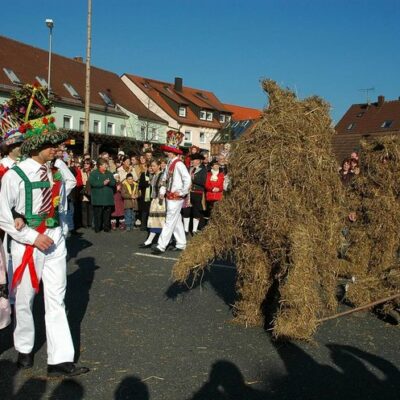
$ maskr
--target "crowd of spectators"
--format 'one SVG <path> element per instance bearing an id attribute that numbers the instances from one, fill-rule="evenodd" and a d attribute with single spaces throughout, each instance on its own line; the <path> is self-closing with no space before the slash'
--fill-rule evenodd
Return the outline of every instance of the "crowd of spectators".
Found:
<path id="1" fill-rule="evenodd" d="M 165 185 L 167 159 L 155 155 L 151 145 L 145 145 L 140 154 L 126 154 L 122 151 L 113 156 L 103 151 L 95 161 L 88 153 L 78 157 L 61 146 L 57 152 L 57 157 L 65 161 L 76 178 L 77 186 L 68 197 L 69 229 L 73 235 L 78 228 L 92 228 L 96 232 L 127 231 L 142 230 L 148 232 L 148 237 L 141 247 L 150 247 L 161 230 L 165 220 L 165 201 L 158 196 L 161 186 Z M 194 235 L 206 225 L 215 203 L 221 200 L 229 185 L 227 154 L 223 154 L 210 160 L 208 152 L 201 151 L 198 147 L 192 146 L 186 155 L 181 156 L 192 178 L 192 184 L 189 196 L 185 200 L 182 214 L 186 235 Z"/>

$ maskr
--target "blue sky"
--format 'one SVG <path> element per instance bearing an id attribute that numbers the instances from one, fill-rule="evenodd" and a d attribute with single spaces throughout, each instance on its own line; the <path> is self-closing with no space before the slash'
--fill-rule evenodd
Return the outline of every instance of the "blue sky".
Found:
<path id="1" fill-rule="evenodd" d="M 375 91 L 370 94 L 373 100 L 382 93 L 388 99 L 397 99 L 400 95 L 400 51 L 399 47 L 400 29 L 400 0 L 200 0 L 93 0 L 93 29 L 92 64 L 119 74 L 126 72 L 172 82 L 175 76 L 182 76 L 185 85 L 213 91 L 223 102 L 258 108 L 265 107 L 266 97 L 260 86 L 260 78 L 269 77 L 295 90 L 300 97 L 318 94 L 331 103 L 333 119 L 337 122 L 351 103 L 365 102 L 367 96 L 360 89 L 374 87 Z M 43 20 L 51 17 L 55 22 L 53 41 L 53 51 L 66 56 L 86 56 L 86 22 L 87 0 L 38 0 L 34 1 L 14 0 L 1 10 L 10 17 L 1 17 L 0 34 L 44 49 L 48 49 L 48 30 Z"/>

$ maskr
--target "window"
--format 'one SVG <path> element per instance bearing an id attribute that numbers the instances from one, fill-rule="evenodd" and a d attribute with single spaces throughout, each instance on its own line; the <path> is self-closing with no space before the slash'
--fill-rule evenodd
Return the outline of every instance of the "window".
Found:
<path id="1" fill-rule="evenodd" d="M 43 87 L 47 87 L 48 86 L 47 82 L 44 78 L 37 76 L 35 78 L 38 83 Z"/>
<path id="2" fill-rule="evenodd" d="M 153 127 L 151 130 L 152 134 L 151 140 L 156 141 L 158 141 L 159 140 L 158 133 L 157 129 Z"/>
<path id="3" fill-rule="evenodd" d="M 68 115 L 64 115 L 63 120 L 63 128 L 66 129 L 71 130 L 72 128 L 72 117 Z"/>
<path id="4" fill-rule="evenodd" d="M 201 143 L 203 144 L 206 143 L 206 136 L 205 132 L 200 132 L 199 137 L 200 144 Z"/>
<path id="5" fill-rule="evenodd" d="M 81 97 L 80 96 L 72 85 L 68 83 L 64 83 L 64 86 L 67 90 L 71 96 L 77 99 L 81 99 Z"/>
<path id="6" fill-rule="evenodd" d="M 186 117 L 186 107 L 184 106 L 180 106 L 179 109 L 179 113 L 178 113 L 180 117 Z"/>
<path id="7" fill-rule="evenodd" d="M 187 142 L 191 143 L 192 141 L 192 135 L 191 131 L 185 131 L 185 134 L 184 138 L 185 142 Z"/>
<path id="8" fill-rule="evenodd" d="M 109 135 L 114 135 L 115 131 L 115 128 L 114 123 L 108 122 L 107 125 L 107 132 L 105 132 Z"/>
<path id="9" fill-rule="evenodd" d="M 93 127 L 94 134 L 95 133 L 100 133 L 100 121 L 96 120 L 94 120 Z"/>
<path id="10" fill-rule="evenodd" d="M 107 106 L 113 107 L 114 105 L 113 101 L 111 99 L 107 94 L 103 92 L 99 92 L 99 94 L 102 99 Z"/>
<path id="11" fill-rule="evenodd" d="M 390 128 L 393 122 L 392 120 L 386 120 L 386 122 L 385 120 L 381 126 L 381 128 Z"/>
<path id="12" fill-rule="evenodd" d="M 22 83 L 13 70 L 7 68 L 3 68 L 4 73 L 5 73 L 11 82 L 18 85 L 21 85 Z"/>
<path id="13" fill-rule="evenodd" d="M 213 119 L 213 114 L 212 112 L 208 112 L 207 110 L 207 118 L 206 116 L 207 121 L 212 121 Z"/>
<path id="14" fill-rule="evenodd" d="M 85 120 L 81 118 L 79 121 L 79 131 L 84 131 L 85 124 Z"/>
<path id="15" fill-rule="evenodd" d="M 226 121 L 229 122 L 231 121 L 231 116 L 229 115 L 226 116 Z"/>
<path id="16" fill-rule="evenodd" d="M 350 123 L 347 127 L 346 129 L 348 130 L 352 130 L 355 126 L 357 124 L 353 123 Z"/>
<path id="17" fill-rule="evenodd" d="M 207 112 L 205 110 L 201 110 L 200 113 L 199 118 L 202 120 L 206 120 L 206 116 Z"/>
<path id="18" fill-rule="evenodd" d="M 122 124 L 120 126 L 120 135 L 122 136 L 126 136 L 126 125 Z"/>
<path id="19" fill-rule="evenodd" d="M 220 114 L 219 118 L 219 122 L 221 123 L 225 123 L 225 117 L 227 117 L 223 114 Z"/>
<path id="20" fill-rule="evenodd" d="M 147 140 L 146 135 L 146 126 L 142 125 L 141 128 L 141 139 L 143 140 Z"/>

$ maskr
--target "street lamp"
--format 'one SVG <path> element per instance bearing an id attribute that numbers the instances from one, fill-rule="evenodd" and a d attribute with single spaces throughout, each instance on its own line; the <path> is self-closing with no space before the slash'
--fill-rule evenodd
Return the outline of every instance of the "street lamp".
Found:
<path id="1" fill-rule="evenodd" d="M 51 65 L 52 45 L 52 30 L 54 26 L 54 21 L 51 19 L 46 19 L 45 21 L 46 25 L 49 29 L 49 52 L 48 71 L 48 88 L 47 93 L 48 91 L 48 97 L 50 97 L 51 88 L 50 83 L 51 85 Z"/>

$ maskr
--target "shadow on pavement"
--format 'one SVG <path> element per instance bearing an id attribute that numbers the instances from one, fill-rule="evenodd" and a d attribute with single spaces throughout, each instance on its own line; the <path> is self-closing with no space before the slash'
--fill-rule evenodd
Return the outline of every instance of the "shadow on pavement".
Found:
<path id="1" fill-rule="evenodd" d="M 205 283 L 209 283 L 216 293 L 224 302 L 227 306 L 228 305 L 231 309 L 237 298 L 235 287 L 236 281 L 236 270 L 232 269 L 224 269 L 215 267 L 211 267 L 211 269 L 204 270 L 204 274 L 197 277 L 191 276 L 187 279 L 188 284 L 183 284 L 174 282 L 170 285 L 165 294 L 168 299 L 175 300 L 180 296 L 193 289 L 202 286 L 203 290 L 206 286 Z"/>
<path id="2" fill-rule="evenodd" d="M 93 257 L 85 257 L 77 260 L 76 262 L 78 269 L 68 276 L 66 296 L 65 297 L 65 301 L 69 324 L 74 345 L 75 351 L 75 362 L 79 361 L 80 354 L 81 332 L 81 324 L 85 315 L 90 299 L 90 291 L 95 275 L 95 271 L 101 267 L 97 266 Z"/>
<path id="3" fill-rule="evenodd" d="M 340 399 L 363 400 L 393 400 L 398 399 L 400 391 L 400 372 L 393 364 L 379 357 L 353 347 L 334 344 L 327 346 L 330 351 L 330 355 L 335 367 L 318 363 L 298 346 L 292 343 L 288 343 L 281 345 L 276 343 L 275 346 L 284 363 L 287 374 L 281 377 L 267 373 L 258 383 L 268 389 L 255 389 L 246 383 L 240 370 L 232 362 L 220 360 L 214 363 L 210 372 L 208 380 L 189 400 L 240 400 L 257 400 L 261 399 L 282 400 L 304 399 L 311 400 L 336 400 Z"/>
<path id="4" fill-rule="evenodd" d="M 146 384 L 141 381 L 140 378 L 134 376 L 130 376 L 123 379 L 117 388 L 114 395 L 114 400 L 147 400 L 150 398 L 148 389 Z"/>

